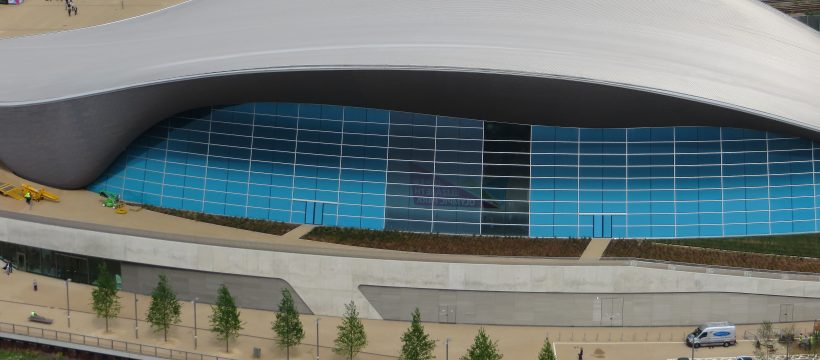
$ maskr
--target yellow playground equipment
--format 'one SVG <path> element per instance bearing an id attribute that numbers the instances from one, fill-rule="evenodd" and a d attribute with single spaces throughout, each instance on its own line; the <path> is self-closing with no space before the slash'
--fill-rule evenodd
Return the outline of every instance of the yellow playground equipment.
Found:
<path id="1" fill-rule="evenodd" d="M 32 200 L 39 201 L 44 199 L 56 202 L 59 202 L 59 197 L 47 191 L 43 188 L 38 189 L 26 184 L 22 184 L 21 186 L 17 187 L 7 183 L 0 183 L 0 195 L 4 195 L 17 200 L 25 200 L 25 193 L 30 191 Z"/>

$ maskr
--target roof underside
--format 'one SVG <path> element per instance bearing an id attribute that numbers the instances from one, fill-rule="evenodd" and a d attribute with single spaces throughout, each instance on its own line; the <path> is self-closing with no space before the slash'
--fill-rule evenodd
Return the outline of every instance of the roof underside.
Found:
<path id="1" fill-rule="evenodd" d="M 0 122 L 8 129 L 37 129 L 37 136 L 21 136 L 18 131 L 0 132 L 0 160 L 19 175 L 54 187 L 81 188 L 95 179 L 134 138 L 169 115 L 195 107 L 256 101 L 289 101 L 361 106 L 499 121 L 593 127 L 700 125 L 743 127 L 785 132 L 820 140 L 820 34 L 755 0 L 685 0 L 622 1 L 532 0 L 500 1 L 486 0 L 414 1 L 354 0 L 327 1 L 250 0 L 236 1 L 192 0 L 176 7 L 104 26 L 0 41 L 0 55 L 7 70 L 0 72 Z"/>
<path id="2" fill-rule="evenodd" d="M 820 129 L 820 35 L 756 0 L 720 1 L 680 0 L 632 1 L 519 0 L 512 2 L 461 0 L 442 2 L 402 2 L 375 0 L 321 1 L 249 0 L 238 2 L 193 0 L 178 6 L 129 20 L 91 28 L 0 41 L 0 56 L 15 70 L 0 72 L 0 105 L 22 105 L 88 95 L 140 85 L 228 73 L 306 69 L 348 69 L 441 68 L 492 73 L 511 73 L 564 78 L 640 89 L 710 103 L 815 130 Z"/>

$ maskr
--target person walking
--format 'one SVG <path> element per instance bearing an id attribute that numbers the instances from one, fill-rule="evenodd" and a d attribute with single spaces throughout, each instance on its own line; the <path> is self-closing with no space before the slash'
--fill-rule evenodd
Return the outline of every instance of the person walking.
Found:
<path id="1" fill-rule="evenodd" d="M 38 284 L 36 280 L 33 280 L 33 288 L 35 292 L 38 291 Z"/>
<path id="2" fill-rule="evenodd" d="M 3 269 L 7 275 L 7 276 L 11 274 L 13 270 L 13 265 L 11 260 L 5 261 L 4 259 L 5 264 L 3 268 Z"/>
<path id="3" fill-rule="evenodd" d="M 25 200 L 28 205 L 29 205 L 29 209 L 31 209 L 32 203 L 31 205 L 32 196 L 30 191 L 26 191 L 26 192 L 24 195 Z"/>
<path id="4" fill-rule="evenodd" d="M 580 350 L 578 354 L 578 360 L 583 360 L 583 348 L 580 348 Z"/>

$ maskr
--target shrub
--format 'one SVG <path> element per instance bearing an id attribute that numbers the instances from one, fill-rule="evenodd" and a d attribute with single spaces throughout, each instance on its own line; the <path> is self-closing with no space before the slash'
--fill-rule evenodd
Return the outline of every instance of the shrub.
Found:
<path id="1" fill-rule="evenodd" d="M 197 212 L 155 206 L 143 204 L 134 204 L 151 211 L 201 222 L 224 226 L 274 235 L 282 235 L 298 227 L 300 225 L 274 221 L 208 214 Z"/>
<path id="2" fill-rule="evenodd" d="M 402 251 L 445 254 L 550 257 L 580 257 L 589 242 L 589 239 L 548 239 L 517 237 L 450 235 L 357 229 L 352 228 L 316 227 L 303 238 L 307 239 L 338 244 Z"/>
<path id="3" fill-rule="evenodd" d="M 613 240 L 605 252 L 603 257 L 626 257 L 661 260 L 687 263 L 773 270 L 820 273 L 820 259 L 815 259 L 787 256 L 741 252 L 663 244 L 644 240 Z"/>

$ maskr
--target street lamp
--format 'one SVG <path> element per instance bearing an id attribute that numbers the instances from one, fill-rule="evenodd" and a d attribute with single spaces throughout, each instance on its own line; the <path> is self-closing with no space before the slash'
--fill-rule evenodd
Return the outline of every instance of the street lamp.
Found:
<path id="1" fill-rule="evenodd" d="M 135 338 L 139 340 L 138 331 L 138 309 L 137 311 L 138 306 L 137 304 L 138 300 L 136 292 L 134 294 L 134 305 L 135 325 Z"/>
<path id="2" fill-rule="evenodd" d="M 194 349 L 198 348 L 197 347 L 197 318 L 196 311 L 197 307 L 196 304 L 198 300 L 198 296 L 197 298 L 196 296 L 192 302 L 193 303 L 194 323 Z"/>
<path id="3" fill-rule="evenodd" d="M 315 321 L 316 329 L 316 359 L 318 360 L 320 359 L 319 352 L 319 327 L 320 319 L 318 316 Z"/>
<path id="4" fill-rule="evenodd" d="M 695 336 L 693 336 L 691 344 L 691 360 L 695 360 L 694 353 L 695 355 Z"/>
<path id="5" fill-rule="evenodd" d="M 67 313 L 67 318 L 68 328 L 70 328 L 70 309 L 69 290 L 69 284 L 72 280 L 68 277 L 65 281 L 66 287 L 66 293 Z"/>
<path id="6" fill-rule="evenodd" d="M 449 346 L 450 338 L 446 338 L 445 341 L 445 360 L 449 360 Z"/>

